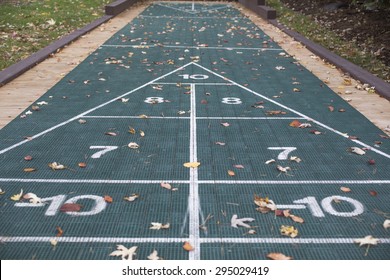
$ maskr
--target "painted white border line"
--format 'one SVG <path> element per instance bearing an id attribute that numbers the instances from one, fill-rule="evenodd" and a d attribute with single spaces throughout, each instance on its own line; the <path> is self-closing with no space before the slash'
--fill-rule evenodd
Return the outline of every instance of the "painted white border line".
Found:
<path id="1" fill-rule="evenodd" d="M 199 14 L 197 13 L 208 12 L 222 9 L 231 8 L 231 5 L 229 4 L 225 5 L 217 4 L 213 5 L 209 5 L 207 6 L 211 8 L 209 9 L 193 10 L 192 10 L 176 8 L 172 6 L 165 5 L 161 4 L 164 3 L 169 4 L 165 2 L 160 2 L 159 4 L 158 2 L 153 4 L 167 8 L 187 13 L 194 15 Z M 212 8 L 212 6 L 219 6 L 217 7 Z M 179 4 L 174 4 L 177 5 Z M 206 5 L 201 5 L 204 6 Z M 187 4 L 186 2 L 185 4 Z"/>
<path id="2" fill-rule="evenodd" d="M 278 244 L 353 244 L 356 238 L 294 238 L 296 239 L 288 238 L 222 238 L 199 238 L 199 242 L 204 244 L 207 243 L 232 243 L 251 244 L 255 243 Z M 189 240 L 187 238 L 142 238 L 120 237 L 58 237 L 54 238 L 59 242 L 72 243 L 181 243 Z M 0 243 L 6 243 L 40 242 L 49 242 L 55 237 L 51 236 L 0 236 Z M 390 238 L 378 238 L 380 244 L 390 244 Z"/>
<path id="3" fill-rule="evenodd" d="M 107 45 L 102 45 L 98 48 L 104 47 L 121 48 L 136 48 L 134 49 L 152 48 L 157 47 L 185 49 L 206 49 L 227 50 L 231 51 L 235 50 L 258 50 L 263 52 L 264 51 L 283 51 L 283 49 L 279 48 L 264 48 L 236 47 L 226 47 L 198 46 L 192 46 L 172 45 L 117 45 L 109 44 Z"/>
<path id="4" fill-rule="evenodd" d="M 179 19 L 228 19 L 232 20 L 241 19 L 245 19 L 245 17 L 243 16 L 230 17 L 224 16 L 205 16 L 201 17 L 189 16 L 157 16 L 143 15 L 139 15 L 138 18 L 160 18 Z"/>
<path id="5" fill-rule="evenodd" d="M 228 117 L 196 117 L 197 120 L 223 120 L 227 119 L 236 120 L 279 120 L 304 119 L 306 118 L 298 117 L 230 117 L 226 116 Z M 93 115 L 89 116 L 85 116 L 82 118 L 89 118 L 94 119 L 92 118 L 103 119 L 142 119 L 138 116 L 100 116 Z M 181 119 L 190 119 L 190 117 L 184 117 L 154 116 L 148 116 L 147 119 L 176 119 L 174 120 Z M 141 118 L 144 119 L 146 118 Z"/>
<path id="6" fill-rule="evenodd" d="M 293 185 L 295 184 L 299 185 L 316 184 L 347 184 L 351 185 L 355 184 L 358 185 L 381 184 L 390 184 L 390 180 L 290 180 L 292 181 L 283 180 L 279 181 L 275 180 L 236 180 L 238 181 L 230 180 L 198 180 L 197 183 L 200 184 L 217 184 L 234 185 L 241 184 L 264 185 Z M 0 178 L 0 182 L 8 182 L 31 183 L 35 182 L 40 183 L 69 183 L 104 184 L 159 184 L 163 182 L 175 184 L 189 184 L 191 180 L 120 180 L 94 179 L 36 179 L 14 178 Z"/>

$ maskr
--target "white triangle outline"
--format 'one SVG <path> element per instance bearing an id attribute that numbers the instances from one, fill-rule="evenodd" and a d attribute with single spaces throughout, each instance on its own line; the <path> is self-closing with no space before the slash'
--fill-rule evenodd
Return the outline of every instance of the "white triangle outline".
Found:
<path id="1" fill-rule="evenodd" d="M 167 8 L 175 10 L 186 13 L 193 15 L 195 15 L 202 12 L 207 12 L 216 10 L 223 9 L 231 7 L 230 5 L 226 5 L 222 7 L 215 8 L 203 10 L 198 11 L 194 11 L 186 10 L 169 6 L 164 5 L 161 3 L 154 3 L 157 5 Z"/>
<path id="2" fill-rule="evenodd" d="M 376 153 L 390 159 L 390 155 L 379 150 L 365 143 L 355 139 L 350 139 L 346 134 L 341 132 L 326 125 L 310 117 L 276 101 L 270 98 L 252 90 L 209 69 L 195 62 L 190 62 L 157 78 L 150 81 L 136 88 L 110 100 L 101 104 L 65 121 L 39 133 L 27 139 L 17 143 L 7 148 L 0 150 L 0 154 L 3 154 L 13 149 L 50 132 L 73 121 L 81 118 L 96 110 L 114 102 L 121 98 L 125 97 L 147 86 L 155 83 L 160 80 L 165 78 L 177 72 L 182 70 L 191 65 L 194 65 L 202 69 L 207 72 L 216 76 L 234 85 L 239 87 L 244 90 L 262 98 L 303 118 L 309 120 L 314 123 L 320 126 L 361 146 L 367 148 Z"/>

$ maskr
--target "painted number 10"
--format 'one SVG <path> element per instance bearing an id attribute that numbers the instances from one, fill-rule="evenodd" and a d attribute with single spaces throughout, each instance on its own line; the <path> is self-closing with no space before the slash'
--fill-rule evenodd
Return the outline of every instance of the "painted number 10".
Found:
<path id="1" fill-rule="evenodd" d="M 201 80 L 208 79 L 209 77 L 209 76 L 201 74 L 195 74 L 191 75 L 187 74 L 182 74 L 184 75 L 178 75 L 182 77 L 183 77 L 184 80 L 192 79 L 197 80 Z"/>

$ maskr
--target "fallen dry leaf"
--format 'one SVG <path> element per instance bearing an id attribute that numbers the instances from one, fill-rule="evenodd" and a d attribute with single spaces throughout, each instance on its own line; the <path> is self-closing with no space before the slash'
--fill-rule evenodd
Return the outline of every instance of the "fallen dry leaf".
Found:
<path id="1" fill-rule="evenodd" d="M 129 148 L 134 149 L 138 149 L 139 147 L 139 145 L 138 144 L 134 142 L 130 142 L 128 145 Z"/>
<path id="2" fill-rule="evenodd" d="M 19 201 L 22 197 L 23 193 L 23 189 L 22 188 L 19 194 L 16 194 L 12 196 L 11 197 L 10 199 L 14 201 Z"/>
<path id="3" fill-rule="evenodd" d="M 177 191 L 179 189 L 177 188 L 173 188 L 169 183 L 161 182 L 160 186 L 161 184 L 161 188 L 162 187 L 169 190 L 173 191 Z"/>
<path id="4" fill-rule="evenodd" d="M 244 166 L 242 165 L 234 165 L 232 166 L 238 169 L 244 169 Z"/>
<path id="5" fill-rule="evenodd" d="M 277 170 L 283 173 L 288 173 L 286 172 L 291 171 L 291 168 L 287 166 L 288 167 L 283 167 L 279 165 L 277 165 Z"/>
<path id="6" fill-rule="evenodd" d="M 370 159 L 370 161 L 369 159 L 367 163 L 370 165 L 375 165 L 376 163 L 374 159 Z"/>
<path id="7" fill-rule="evenodd" d="M 304 223 L 304 219 L 298 216 L 297 216 L 290 214 L 289 217 L 290 218 L 295 222 L 300 223 Z"/>
<path id="8" fill-rule="evenodd" d="M 368 245 L 377 245 L 379 240 L 380 239 L 377 239 L 370 235 L 368 235 L 363 238 L 359 239 L 355 239 L 354 241 L 355 243 L 359 243 L 359 246 Z"/>
<path id="9" fill-rule="evenodd" d="M 29 202 L 33 204 L 37 204 L 42 203 L 41 198 L 39 198 L 36 194 L 32 193 L 28 193 L 23 196 L 23 199 L 29 200 Z"/>
<path id="10" fill-rule="evenodd" d="M 254 197 L 254 203 L 258 206 L 259 206 L 256 210 L 264 214 L 269 212 L 272 211 L 276 211 L 276 204 L 271 200 L 267 197 L 263 198 L 255 194 Z"/>
<path id="11" fill-rule="evenodd" d="M 283 115 L 287 114 L 287 112 L 278 110 L 274 110 L 276 111 L 267 111 L 266 114 L 269 115 Z"/>
<path id="12" fill-rule="evenodd" d="M 351 192 L 351 189 L 347 187 L 340 187 L 340 190 L 344 192 Z"/>
<path id="13" fill-rule="evenodd" d="M 184 163 L 183 166 L 189 168 L 196 168 L 200 166 L 200 162 L 186 162 L 188 163 Z"/>
<path id="14" fill-rule="evenodd" d="M 291 127 L 297 128 L 300 127 L 301 123 L 297 120 L 292 121 L 289 125 Z"/>
<path id="15" fill-rule="evenodd" d="M 129 128 L 128 132 L 131 134 L 135 134 L 136 132 L 136 130 L 132 127 L 129 126 Z"/>
<path id="16" fill-rule="evenodd" d="M 227 172 L 229 176 L 235 176 L 235 172 L 231 170 L 228 170 Z"/>
<path id="17" fill-rule="evenodd" d="M 51 162 L 53 163 L 49 163 L 48 166 L 53 170 L 63 170 L 67 168 L 65 166 L 61 164 L 56 162 Z"/>
<path id="18" fill-rule="evenodd" d="M 34 172 L 38 169 L 34 168 L 24 168 L 23 171 L 26 172 Z"/>
<path id="19" fill-rule="evenodd" d="M 274 160 L 276 159 L 271 159 L 269 160 L 268 160 L 264 163 L 268 165 L 269 164 L 277 162 Z"/>
<path id="20" fill-rule="evenodd" d="M 284 255 L 285 254 L 279 253 L 271 253 L 267 254 L 267 256 L 269 259 L 276 260 L 292 260 L 292 257 Z"/>
<path id="21" fill-rule="evenodd" d="M 360 148 L 356 147 L 352 147 L 348 149 L 349 152 L 354 153 L 360 155 L 364 155 L 366 152 Z"/>
<path id="22" fill-rule="evenodd" d="M 80 162 L 79 164 L 78 162 L 78 166 L 81 168 L 84 168 L 88 165 L 84 162 Z"/>
<path id="23" fill-rule="evenodd" d="M 317 130 L 311 130 L 310 133 L 313 134 L 318 135 L 322 134 L 322 132 Z"/>
<path id="24" fill-rule="evenodd" d="M 186 241 L 185 243 L 184 241 L 183 248 L 184 250 L 189 251 L 193 251 L 194 249 L 190 243 Z"/>
<path id="25" fill-rule="evenodd" d="M 225 146 L 226 144 L 227 143 L 221 142 L 215 142 L 216 145 Z"/>
<path id="26" fill-rule="evenodd" d="M 158 252 L 159 251 L 155 250 L 147 257 L 149 260 L 162 260 L 162 259 L 159 255 L 158 257 Z"/>
<path id="27" fill-rule="evenodd" d="M 296 238 L 294 237 L 298 236 L 298 229 L 294 228 L 294 226 L 288 226 L 282 225 L 280 229 L 280 233 L 283 235 L 293 237 L 291 238 Z"/>
<path id="28" fill-rule="evenodd" d="M 134 246 L 128 249 L 122 245 L 117 245 L 117 250 L 112 252 L 109 256 L 119 256 L 123 259 L 121 260 L 126 260 L 126 256 L 127 258 L 127 260 L 133 260 L 133 258 L 138 247 L 136 246 Z"/>
<path id="29" fill-rule="evenodd" d="M 135 201 L 138 197 L 139 199 L 139 194 L 132 194 L 129 196 L 125 196 L 123 199 L 128 201 L 131 202 Z"/>
<path id="30" fill-rule="evenodd" d="M 299 157 L 295 156 L 291 156 L 289 160 L 292 161 L 296 161 L 294 162 L 300 163 L 302 161 Z"/>
<path id="31" fill-rule="evenodd" d="M 27 161 L 31 161 L 33 159 L 32 156 L 28 155 L 24 157 L 24 160 Z"/>
<path id="32" fill-rule="evenodd" d="M 170 223 L 162 224 L 163 223 L 152 222 L 151 225 L 152 225 L 149 229 L 157 230 L 164 229 L 169 229 L 170 227 Z"/>
<path id="33" fill-rule="evenodd" d="M 56 229 L 57 232 L 56 237 L 61 237 L 63 235 L 63 231 L 61 227 L 57 226 Z"/>
<path id="34" fill-rule="evenodd" d="M 376 196 L 379 194 L 374 190 L 370 190 L 369 192 L 371 196 Z"/>
<path id="35" fill-rule="evenodd" d="M 231 219 L 231 227 L 238 228 L 238 226 L 244 227 L 247 228 L 251 228 L 251 226 L 245 223 L 250 222 L 252 222 L 256 219 L 250 218 L 240 218 L 240 220 L 236 214 L 234 214 Z"/>
<path id="36" fill-rule="evenodd" d="M 105 135 L 112 136 L 117 136 L 117 133 L 113 132 L 105 132 Z"/>
<path id="37" fill-rule="evenodd" d="M 231 125 L 227 122 L 224 122 L 220 124 L 225 127 L 229 127 Z"/>
<path id="38" fill-rule="evenodd" d="M 328 106 L 329 111 L 332 112 L 334 111 L 334 107 L 332 106 Z"/>
<path id="39" fill-rule="evenodd" d="M 81 204 L 71 203 L 66 203 L 62 205 L 59 210 L 61 211 L 59 212 L 79 212 L 81 210 L 82 206 Z"/>
<path id="40" fill-rule="evenodd" d="M 1 195 L 5 194 L 5 190 L 4 192 L 0 187 L 0 195 Z"/>
<path id="41" fill-rule="evenodd" d="M 106 196 L 105 194 L 104 199 L 107 203 L 112 203 L 113 202 L 113 198 L 111 196 L 107 195 Z"/>
<path id="42" fill-rule="evenodd" d="M 145 136 L 145 132 L 141 130 L 139 130 L 139 133 L 141 137 L 144 137 Z"/>
<path id="43" fill-rule="evenodd" d="M 387 229 L 390 227 L 390 220 L 388 219 L 384 221 L 383 226 L 386 230 Z"/>

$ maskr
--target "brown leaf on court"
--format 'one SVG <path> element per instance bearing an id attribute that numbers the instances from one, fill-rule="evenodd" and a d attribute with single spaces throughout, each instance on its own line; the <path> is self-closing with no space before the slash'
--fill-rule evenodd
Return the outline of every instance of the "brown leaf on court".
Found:
<path id="1" fill-rule="evenodd" d="M 33 159 L 32 156 L 28 155 L 24 157 L 24 160 L 27 161 L 31 161 Z"/>
<path id="2" fill-rule="evenodd" d="M 289 256 L 287 256 L 281 253 L 271 253 L 267 254 L 267 256 L 269 259 L 276 260 L 292 260 L 293 258 Z"/>
<path id="3" fill-rule="evenodd" d="M 332 106 L 328 106 L 329 111 L 332 112 L 334 111 L 334 107 Z"/>
<path id="4" fill-rule="evenodd" d="M 136 130 L 132 127 L 129 126 L 129 128 L 128 132 L 131 134 L 136 134 Z"/>
<path id="5" fill-rule="evenodd" d="M 183 166 L 189 168 L 196 168 L 200 166 L 200 162 L 186 162 L 188 163 L 184 163 Z"/>
<path id="6" fill-rule="evenodd" d="M 38 169 L 34 168 L 24 168 L 23 171 L 26 172 L 34 172 Z"/>
<path id="7" fill-rule="evenodd" d="M 84 168 L 88 165 L 84 162 L 80 162 L 79 164 L 78 162 L 78 166 L 81 168 Z"/>
<path id="8" fill-rule="evenodd" d="M 201 100 L 201 104 L 208 104 L 208 101 L 206 100 Z"/>
<path id="9" fill-rule="evenodd" d="M 79 212 L 81 210 L 82 206 L 81 204 L 73 203 L 66 203 L 62 205 L 59 210 L 61 211 L 59 212 Z"/>
<path id="10" fill-rule="evenodd" d="M 228 170 L 227 172 L 229 176 L 235 176 L 235 172 L 231 170 Z"/>
<path id="11" fill-rule="evenodd" d="M 340 187 L 340 190 L 344 192 L 351 192 L 351 189 L 347 187 Z"/>
<path id="12" fill-rule="evenodd" d="M 289 125 L 291 127 L 297 128 L 302 124 L 297 120 L 292 121 Z"/>
<path id="13" fill-rule="evenodd" d="M 185 243 L 184 241 L 183 248 L 184 250 L 189 251 L 193 251 L 194 249 L 194 248 L 190 243 L 186 241 Z"/>
<path id="14" fill-rule="evenodd" d="M 277 111 L 267 111 L 266 114 L 269 115 L 284 115 L 288 113 L 284 111 L 275 110 Z"/>
<path id="15" fill-rule="evenodd" d="M 374 190 L 370 190 L 369 192 L 371 196 L 376 196 L 379 194 Z"/>
<path id="16" fill-rule="evenodd" d="M 298 216 L 292 215 L 290 213 L 289 218 L 290 218 L 295 222 L 300 223 L 304 223 L 304 219 Z"/>
<path id="17" fill-rule="evenodd" d="M 63 235 L 63 231 L 61 227 L 57 226 L 56 229 L 57 232 L 56 237 L 61 237 Z"/>
<path id="18" fill-rule="evenodd" d="M 112 203 L 113 202 L 113 198 L 110 196 L 106 195 L 105 194 L 104 199 L 107 203 Z"/>

